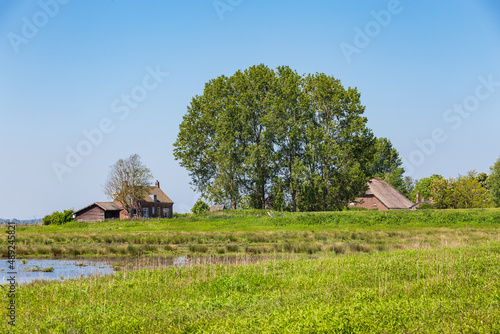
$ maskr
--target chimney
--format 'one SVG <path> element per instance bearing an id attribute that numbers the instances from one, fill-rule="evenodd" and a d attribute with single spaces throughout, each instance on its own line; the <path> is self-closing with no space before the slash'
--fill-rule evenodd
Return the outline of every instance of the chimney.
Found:
<path id="1" fill-rule="evenodd" d="M 416 203 L 420 203 L 419 192 L 417 192 L 416 197 Z"/>
<path id="2" fill-rule="evenodd" d="M 160 188 L 160 185 L 158 180 L 156 180 L 155 185 L 155 187 Z"/>

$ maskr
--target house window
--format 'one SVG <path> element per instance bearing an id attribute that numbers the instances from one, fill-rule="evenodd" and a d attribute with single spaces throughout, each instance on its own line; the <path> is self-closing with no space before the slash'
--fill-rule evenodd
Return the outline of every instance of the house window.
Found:
<path id="1" fill-rule="evenodd" d="M 155 214 L 155 207 L 152 207 L 152 215 L 154 218 Z"/>
<path id="2" fill-rule="evenodd" d="M 375 203 L 371 204 L 375 207 L 378 205 Z"/>
<path id="3" fill-rule="evenodd" d="M 145 218 L 149 217 L 149 208 L 144 208 L 143 207 L 142 212 L 143 217 L 147 217 Z"/>
<path id="4" fill-rule="evenodd" d="M 168 208 L 164 208 L 163 211 L 163 217 L 165 218 L 169 218 L 169 210 Z"/>
<path id="5" fill-rule="evenodd" d="M 133 216 L 137 215 L 137 209 L 135 208 L 133 209 L 132 210 L 132 215 L 135 215 Z"/>

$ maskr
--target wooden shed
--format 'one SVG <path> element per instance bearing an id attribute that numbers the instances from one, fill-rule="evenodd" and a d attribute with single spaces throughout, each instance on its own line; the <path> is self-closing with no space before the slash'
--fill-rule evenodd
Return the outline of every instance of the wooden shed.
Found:
<path id="1" fill-rule="evenodd" d="M 122 211 L 121 207 L 115 203 L 111 202 L 96 202 L 92 204 L 79 210 L 74 213 L 75 218 L 80 222 L 86 222 L 103 221 L 109 219 L 120 219 L 120 211 Z"/>

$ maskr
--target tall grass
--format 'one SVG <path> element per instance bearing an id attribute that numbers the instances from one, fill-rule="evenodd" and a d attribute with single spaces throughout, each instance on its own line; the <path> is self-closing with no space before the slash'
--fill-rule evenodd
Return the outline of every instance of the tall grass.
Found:
<path id="1" fill-rule="evenodd" d="M 341 242 L 347 251 L 362 252 L 382 251 L 398 249 L 414 249 L 438 246 L 475 244 L 500 239 L 500 209 L 483 209 L 482 210 L 402 211 L 384 212 L 366 211 L 315 213 L 285 213 L 283 217 L 262 215 L 257 211 L 234 211 L 216 215 L 208 214 L 167 220 L 115 221 L 96 223 L 70 223 L 65 225 L 22 227 L 18 228 L 17 237 L 18 254 L 23 257 L 101 257 L 134 256 L 147 254 L 175 253 L 180 255 L 192 253 L 221 254 L 223 249 L 228 252 L 257 253 L 272 249 L 281 252 L 306 253 L 311 254 L 329 251 Z M 0 256 L 7 256 L 7 234 L 0 234 Z"/>
<path id="2" fill-rule="evenodd" d="M 168 333 L 195 332 L 217 333 L 298 332 L 331 333 L 456 333 L 464 332 L 500 333 L 500 241 L 471 246 L 407 250 L 379 253 L 332 253 L 313 260 L 291 254 L 286 259 L 274 259 L 271 253 L 269 261 L 245 264 L 201 264 L 190 267 L 117 272 L 112 276 L 70 280 L 62 282 L 38 282 L 18 287 L 17 327 L 11 329 L 3 319 L 0 331 L 18 333 Z M 2 304 L 7 305 L 6 297 L 2 294 Z"/>

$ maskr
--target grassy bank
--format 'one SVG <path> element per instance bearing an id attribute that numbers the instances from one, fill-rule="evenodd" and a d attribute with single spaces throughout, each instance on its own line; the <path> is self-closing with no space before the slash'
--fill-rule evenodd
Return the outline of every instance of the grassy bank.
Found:
<path id="1" fill-rule="evenodd" d="M 473 246 L 412 250 L 377 253 L 336 254 L 332 252 L 315 259 L 307 259 L 291 254 L 285 259 L 242 265 L 202 265 L 189 267 L 119 272 L 113 276 L 44 283 L 34 283 L 18 288 L 17 326 L 13 332 L 22 333 L 122 333 L 137 332 L 158 333 L 173 332 L 254 333 L 258 332 L 395 333 L 475 332 L 489 333 L 500 332 L 500 242 L 489 242 Z M 6 320 L 2 319 L 2 332 L 8 332 Z M 2 295 L 2 303 L 6 306 L 7 300 Z"/>
<path id="2" fill-rule="evenodd" d="M 500 239 L 500 209 L 484 209 L 480 210 L 403 211 L 380 212 L 376 211 L 355 211 L 324 213 L 285 213 L 281 216 L 269 217 L 265 211 L 245 211 L 223 212 L 166 220 L 154 220 L 110 221 L 102 223 L 73 223 L 57 226 L 18 227 L 16 234 L 16 250 L 18 258 L 42 257 L 121 257 L 154 254 L 169 254 L 173 256 L 188 254 L 216 254 L 220 255 L 248 253 L 252 254 L 287 253 L 315 254 L 320 253 L 373 252 L 455 245 L 471 245 Z M 3 233 L 0 237 L 0 255 L 5 257 L 7 253 L 7 236 Z"/>

